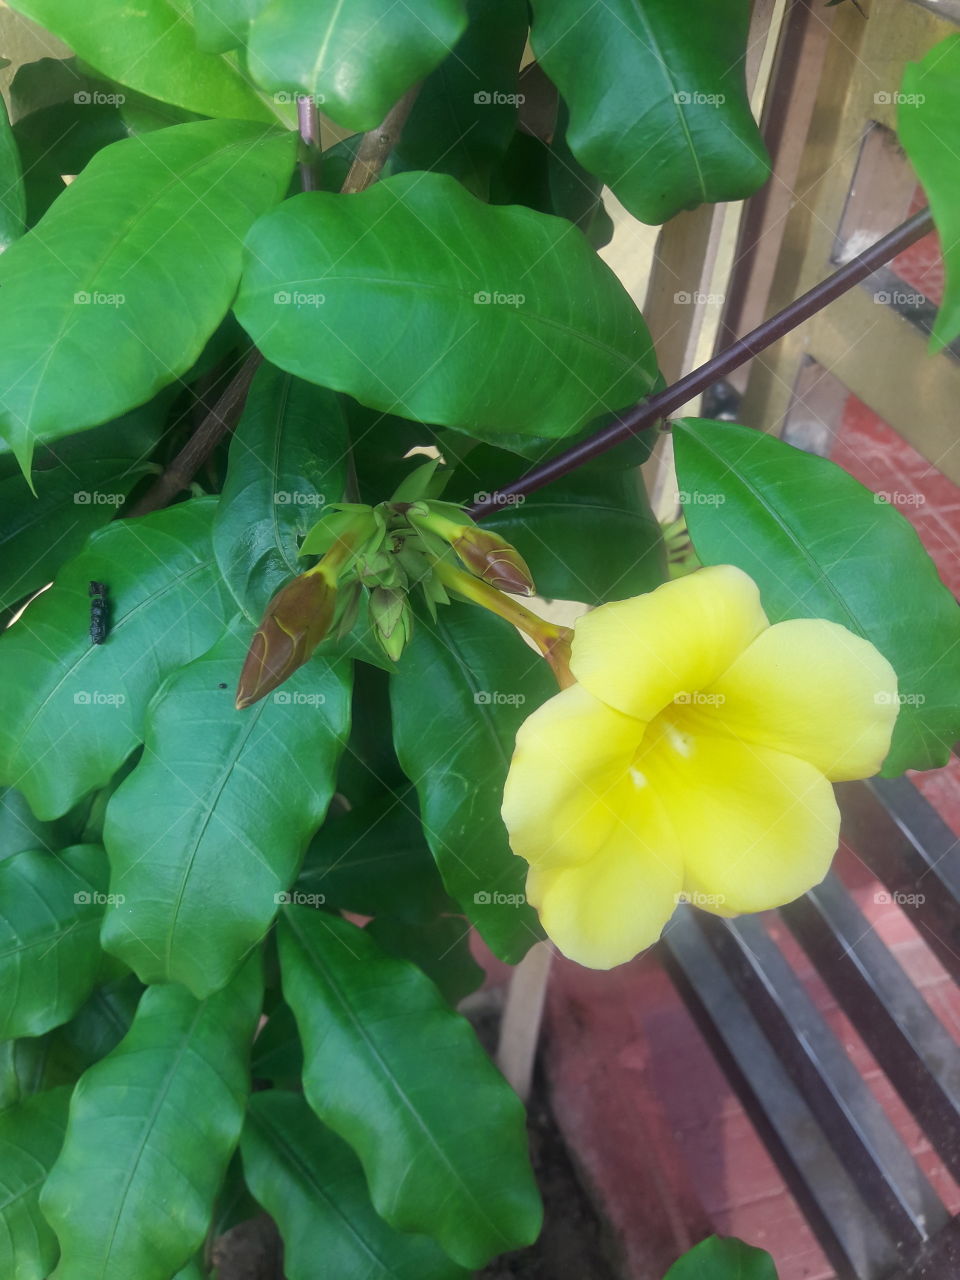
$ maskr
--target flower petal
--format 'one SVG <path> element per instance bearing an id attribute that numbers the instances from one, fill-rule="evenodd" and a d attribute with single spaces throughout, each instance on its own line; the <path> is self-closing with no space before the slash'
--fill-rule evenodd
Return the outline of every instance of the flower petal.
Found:
<path id="1" fill-rule="evenodd" d="M 724 565 L 704 568 L 633 599 L 603 605 L 576 621 L 571 666 L 574 675 L 592 694 L 610 706 L 642 720 L 650 720 L 679 694 L 699 690 L 715 681 L 769 624 L 755 582 L 737 567 Z"/>
<path id="2" fill-rule="evenodd" d="M 839 841 L 839 812 L 831 785 L 820 771 L 807 762 L 783 753 L 728 738 L 697 735 L 690 740 L 689 755 L 682 756 L 663 747 L 643 758 L 643 770 L 668 816 L 684 866 L 684 889 L 696 904 L 723 915 L 765 910 L 791 901 L 824 879 Z"/>
<path id="3" fill-rule="evenodd" d="M 513 851 L 531 863 L 550 866 L 581 862 L 591 857 L 604 842 L 617 819 L 612 792 L 627 781 L 628 771 L 646 726 L 607 707 L 577 684 L 553 697 L 530 715 L 521 727 L 505 787 L 502 813 Z"/>
<path id="4" fill-rule="evenodd" d="M 796 620 L 776 624 L 761 634 L 709 689 L 723 700 L 716 712 L 724 730 L 748 742 L 781 750 L 808 761 L 832 780 L 855 780 L 876 774 L 888 752 L 898 710 L 897 677 L 891 665 L 870 642 L 839 625 L 825 620 Z"/>
<path id="5" fill-rule="evenodd" d="M 543 928 L 564 955 L 582 965 L 605 970 L 626 962 L 656 941 L 673 912 L 682 888 L 682 867 L 667 826 L 654 798 L 626 782 L 619 793 L 620 819 L 599 852 L 585 864 L 547 869 L 531 868 L 527 880 L 527 900 L 538 909 Z"/>

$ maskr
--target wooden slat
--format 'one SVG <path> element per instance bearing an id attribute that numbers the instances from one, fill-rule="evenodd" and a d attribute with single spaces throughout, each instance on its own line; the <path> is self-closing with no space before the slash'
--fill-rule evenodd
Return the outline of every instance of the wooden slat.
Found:
<path id="1" fill-rule="evenodd" d="M 692 909 L 680 909 L 665 933 L 662 945 L 669 972 L 834 1267 L 845 1280 L 878 1280 L 889 1275 L 898 1264 L 897 1250 L 886 1223 L 872 1215 L 813 1112 L 808 1099 L 790 1075 L 761 1026 L 753 1008 L 698 925 Z"/>
<path id="2" fill-rule="evenodd" d="M 907 778 L 841 784 L 838 788 L 842 819 L 841 836 L 891 892 L 904 895 L 911 901 L 909 918 L 951 975 L 960 982 L 960 841 Z"/>
<path id="3" fill-rule="evenodd" d="M 888 948 L 881 941 L 837 877 L 831 874 L 821 885 L 780 912 L 855 1027 L 955 1178 L 960 1179 L 960 1050 Z"/>

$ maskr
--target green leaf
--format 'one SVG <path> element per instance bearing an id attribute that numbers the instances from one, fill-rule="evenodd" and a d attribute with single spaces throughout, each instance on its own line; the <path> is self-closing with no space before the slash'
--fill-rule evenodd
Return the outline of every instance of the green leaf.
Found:
<path id="1" fill-rule="evenodd" d="M 569 146 L 585 168 L 601 177 L 636 218 L 655 225 L 701 203 L 743 199 L 755 191 L 769 176 L 769 159 L 750 110 L 744 71 L 750 11 L 748 0 L 714 0 L 697 6 L 696 14 L 671 0 L 613 0 L 586 8 L 577 0 L 533 0 L 532 45 L 543 68 L 557 86 L 570 109 Z"/>
<path id="2" fill-rule="evenodd" d="M 137 0 L 136 4 L 118 6 L 115 0 L 91 0 L 79 5 L 72 0 L 11 0 L 10 7 L 37 21 L 70 46 L 80 58 L 111 79 L 156 98 L 205 115 L 268 122 L 274 115 L 233 62 L 199 50 L 191 26 L 184 18 L 182 0 Z"/>
<path id="3" fill-rule="evenodd" d="M 897 116 L 898 136 L 924 187 L 939 235 L 946 275 L 944 296 L 931 337 L 931 351 L 938 351 L 960 336 L 960 34 L 954 34 L 933 47 L 922 61 L 905 65 Z"/>
<path id="4" fill-rule="evenodd" d="M 250 21 L 264 8 L 266 0 L 193 0 L 192 12 L 197 44 L 203 51 L 221 53 L 243 46 L 247 40 Z"/>
<path id="5" fill-rule="evenodd" d="M 76 465 L 55 467 L 34 473 L 35 495 L 20 472 L 0 483 L 0 608 L 14 604 L 29 593 L 47 584 L 64 560 L 77 553 L 91 532 L 110 521 L 124 504 L 127 495 L 149 467 L 126 458 L 97 458 Z"/>
<path id="6" fill-rule="evenodd" d="M 251 24 L 248 49 L 250 70 L 255 80 L 268 90 L 293 90 L 313 96 L 336 123 L 351 130 L 369 130 L 378 125 L 402 94 L 436 67 L 459 39 L 467 24 L 462 0 L 420 0 L 415 8 L 387 0 L 271 0 Z"/>
<path id="7" fill-rule="evenodd" d="M 749 1245 L 737 1239 L 712 1236 L 699 1244 L 677 1261 L 668 1271 L 663 1280 L 777 1280 L 777 1271 L 772 1258 L 767 1252 Z"/>
<path id="8" fill-rule="evenodd" d="M 392 682 L 394 740 L 402 767 L 417 788 L 424 831 L 448 892 L 455 898 L 495 953 L 509 963 L 516 963 L 542 935 L 535 912 L 524 901 L 525 864 L 512 854 L 500 813 L 503 790 L 517 732 L 524 719 L 557 690 L 549 668 L 506 623 L 468 605 L 455 604 L 440 611 L 436 625 L 419 616 L 413 639 Z"/>
<path id="9" fill-rule="evenodd" d="M 305 194 L 291 199 L 256 223 L 248 239 L 248 259 L 236 309 L 238 318 L 270 360 L 298 376 L 347 392 L 373 408 L 466 431 L 494 442 L 504 434 L 567 436 L 600 412 L 616 410 L 645 396 L 657 374 L 654 352 L 642 318 L 620 283 L 570 224 L 526 209 L 485 206 L 447 175 L 408 173 L 380 182 L 360 195 Z"/>
<path id="10" fill-rule="evenodd" d="M 252 958 L 227 989 L 199 1003 L 180 985 L 156 986 L 146 990 L 130 1031 L 112 1053 L 85 1073 L 74 1092 L 65 1144 L 41 1194 L 41 1208 L 60 1240 L 62 1259 L 57 1275 L 67 1280 L 166 1280 L 192 1257 L 204 1242 L 219 1185 L 240 1134 L 249 1085 L 249 1046 L 260 1010 L 262 988 L 259 957 Z"/>
<path id="11" fill-rule="evenodd" d="M 42 822 L 35 817 L 23 795 L 13 788 L 0 788 L 0 860 L 8 858 L 24 850 L 43 849 L 51 852 L 62 847 L 68 842 L 64 837 L 67 824 L 63 822 Z"/>
<path id="12" fill-rule="evenodd" d="M 0 1273 L 12 1280 L 46 1280 L 57 1260 L 58 1248 L 56 1237 L 40 1212 L 38 1200 L 41 1186 L 56 1158 L 62 1144 L 71 1092 L 71 1088 L 64 1087 L 25 1099 L 21 1104 L 0 1114 L 0 1167 L 3 1171 L 3 1199 L 0 1205 Z"/>
<path id="13" fill-rule="evenodd" d="M 49 1090 L 63 1084 L 74 1084 L 83 1071 L 110 1052 L 126 1032 L 133 1018 L 143 987 L 132 974 L 98 985 L 77 1014 L 68 1022 L 43 1036 L 0 1042 L 0 1112 L 35 1093 Z"/>
<path id="14" fill-rule="evenodd" d="M 300 892 L 322 894 L 327 908 L 374 916 L 386 912 L 421 923 L 444 910 L 457 909 L 445 892 L 420 823 L 415 795 L 408 790 L 363 802 L 348 813 L 329 818 L 310 844 L 296 887 Z M 381 732 L 389 732 L 385 721 L 376 722 Z"/>
<path id="15" fill-rule="evenodd" d="M 127 138 L 129 134 L 117 105 L 101 101 L 85 103 L 71 99 L 46 106 L 18 119 L 13 131 L 23 163 L 27 226 L 34 226 L 66 188 L 64 175 L 78 175 L 100 150 L 112 143 Z M 87 89 L 77 89 L 77 96 L 87 93 Z"/>
<path id="16" fill-rule="evenodd" d="M 66 812 L 89 791 L 106 785 L 128 755 L 142 740 L 146 705 L 166 674 L 205 652 L 223 630 L 227 593 L 214 567 L 210 531 L 215 501 L 203 498 L 133 521 L 115 522 L 93 535 L 84 551 L 63 568 L 54 587 L 31 603 L 20 619 L 0 636 L 0 782 L 20 788 L 37 817 L 51 819 Z M 93 646 L 89 636 L 89 581 L 106 582 L 111 603 L 111 624 L 106 644 Z"/>
<path id="17" fill-rule="evenodd" d="M 528 15 L 526 0 L 467 0 L 468 28 L 447 58 L 424 81 L 390 158 L 390 171 L 431 170 L 451 174 L 482 199 L 488 195 L 491 172 L 507 150 L 517 121 L 518 71 L 527 37 Z"/>
<path id="18" fill-rule="evenodd" d="M 241 1140 L 244 1172 L 255 1197 L 277 1222 L 284 1244 L 284 1271 L 290 1280 L 317 1280 L 319 1258 L 324 1273 L 339 1280 L 456 1280 L 467 1275 L 425 1237 L 396 1232 L 378 1216 L 371 1204 L 360 1165 L 346 1144 L 318 1121 L 300 1095 L 274 1091 L 253 1096 Z"/>
<path id="19" fill-rule="evenodd" d="M 26 204 L 20 156 L 10 123 L 5 102 L 0 95 L 0 253 L 22 234 L 26 217 Z"/>
<path id="20" fill-rule="evenodd" d="M 332 393 L 265 364 L 254 379 L 240 423 L 231 442 L 227 475 L 214 526 L 214 547 L 221 570 L 237 601 L 250 620 L 258 624 L 269 601 L 280 586 L 303 571 L 305 565 L 299 559 L 299 543 L 321 515 L 326 504 L 343 500 L 348 450 L 346 422 L 340 398 Z"/>
<path id="21" fill-rule="evenodd" d="M 666 579 L 666 565 L 660 528 L 652 512 L 639 472 L 586 466 L 519 502 L 502 504 L 483 523 L 517 548 L 530 567 L 539 592 L 546 597 L 581 601 L 590 605 L 627 598 L 653 589 Z M 499 459 L 495 473 L 483 472 L 486 490 L 514 478 L 516 462 Z M 467 459 L 466 471 L 484 467 L 480 451 Z"/>
<path id="22" fill-rule="evenodd" d="M 39 1035 L 71 1019 L 93 990 L 101 961 L 98 933 L 106 898 L 107 864 L 103 849 L 96 846 L 76 846 L 55 854 L 37 850 L 26 850 L 0 863 L 0 1040 Z"/>
<path id="23" fill-rule="evenodd" d="M 104 837 L 111 864 L 111 889 L 119 898 L 104 915 L 103 948 L 122 958 L 146 982 L 181 981 L 200 999 L 223 986 L 270 927 L 279 901 L 297 874 L 308 840 L 321 823 L 334 788 L 337 761 L 349 728 L 350 688 L 349 667 L 332 668 L 317 658 L 302 668 L 278 691 L 243 712 L 234 708 L 234 689 L 250 639 L 246 628 L 229 631 L 212 650 L 173 673 L 148 709 L 145 756 L 108 805 Z"/>
<path id="24" fill-rule="evenodd" d="M 480 1268 L 494 1255 L 532 1243 L 540 1229 L 541 1207 L 529 1166 L 522 1104 L 484 1054 L 469 1024 L 446 1006 L 436 987 L 413 965 L 384 955 L 365 932 L 339 918 L 297 907 L 285 909 L 278 930 L 284 994 L 297 1019 L 305 1055 L 304 1092 L 314 1112 L 358 1152 L 376 1210 L 397 1230 L 428 1233 L 463 1267 Z"/>
<path id="25" fill-rule="evenodd" d="M 908 768 L 926 769 L 944 766 L 960 733 L 960 610 L 906 518 L 830 461 L 793 448 L 774 438 L 739 426 L 688 419 L 674 427 L 677 466 L 684 509 L 698 556 L 705 564 L 732 563 L 751 575 L 759 585 L 765 610 L 773 622 L 800 617 L 826 618 L 870 640 L 897 671 L 901 706 L 883 776 L 896 776 Z"/>
<path id="26" fill-rule="evenodd" d="M 432 980 L 448 1002 L 454 1006 L 466 996 L 477 990 L 483 983 L 486 974 L 473 958 L 470 948 L 470 927 L 461 916 L 442 916 L 426 923 L 410 922 L 385 913 L 366 926 L 370 934 L 387 954 L 413 962 Z"/>
<path id="27" fill-rule="evenodd" d="M 0 257 L 0 430 L 27 470 L 37 438 L 56 438 L 115 417 L 141 403 L 191 368 L 229 307 L 240 271 L 242 239 L 253 220 L 284 196 L 294 159 L 293 135 L 237 121 L 208 121 L 177 126 L 114 144 L 98 154 L 31 231 Z"/>

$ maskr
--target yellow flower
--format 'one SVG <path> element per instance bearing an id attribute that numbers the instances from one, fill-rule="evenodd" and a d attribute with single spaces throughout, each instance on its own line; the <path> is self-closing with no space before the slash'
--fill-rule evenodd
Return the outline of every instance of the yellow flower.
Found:
<path id="1" fill-rule="evenodd" d="M 656 940 L 682 895 L 723 916 L 765 910 L 796 898 L 824 878 L 838 844 L 839 814 L 830 782 L 868 777 L 879 769 L 888 751 L 898 708 L 896 673 L 869 641 L 828 620 L 793 620 L 770 625 L 752 578 L 733 566 L 717 566 L 697 571 L 641 597 L 600 607 L 577 621 L 570 664 L 577 682 L 535 711 L 521 727 L 505 788 L 503 814 L 513 850 L 530 864 L 526 898 L 538 910 L 546 932 L 564 954 L 589 967 L 605 969 L 627 961 Z"/>

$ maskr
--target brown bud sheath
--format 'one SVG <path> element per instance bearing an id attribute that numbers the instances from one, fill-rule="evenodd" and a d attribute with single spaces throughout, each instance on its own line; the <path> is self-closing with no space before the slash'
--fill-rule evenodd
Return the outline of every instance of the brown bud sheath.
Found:
<path id="1" fill-rule="evenodd" d="M 336 587 L 323 572 L 312 571 L 293 580 L 276 593 L 268 605 L 263 619 L 252 640 L 239 680 L 236 697 L 236 709 L 244 709 L 275 689 L 308 660 L 331 626 L 336 604 Z"/>
<path id="2" fill-rule="evenodd" d="M 472 525 L 462 525 L 450 540 L 451 545 L 464 565 L 484 581 L 502 591 L 516 595 L 533 596 L 536 589 L 530 570 L 518 551 L 510 544 L 492 532 Z"/>

